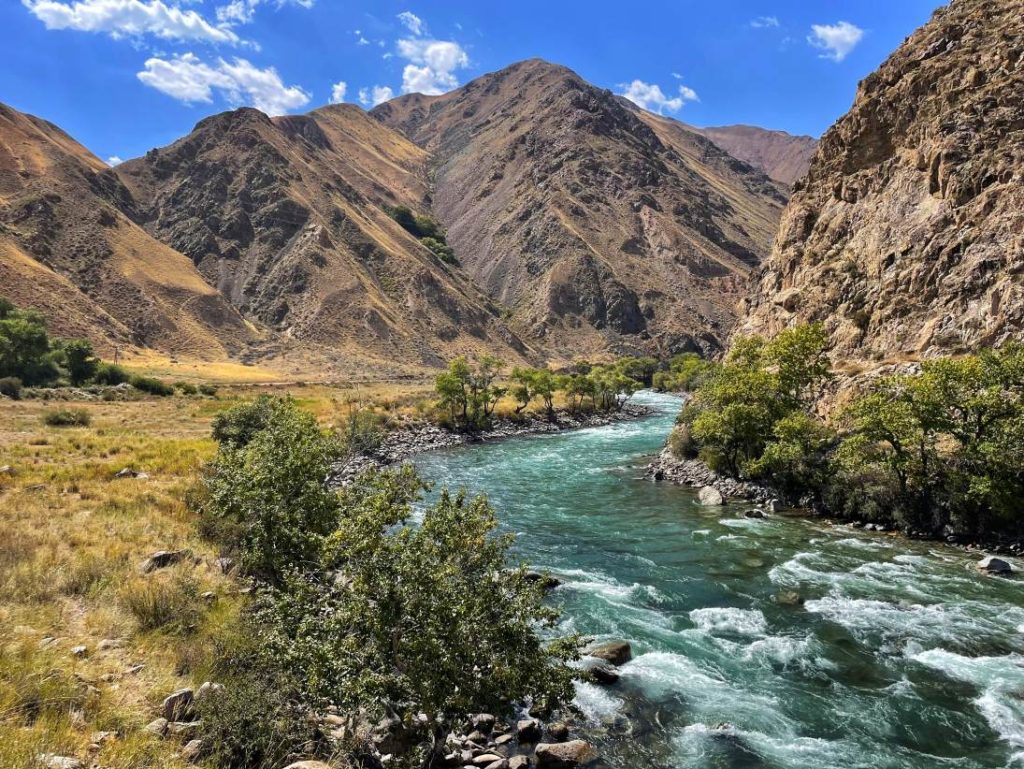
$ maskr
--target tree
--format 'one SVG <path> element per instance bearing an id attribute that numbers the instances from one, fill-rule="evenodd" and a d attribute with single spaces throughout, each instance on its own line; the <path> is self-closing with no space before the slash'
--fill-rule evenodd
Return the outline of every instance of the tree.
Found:
<path id="1" fill-rule="evenodd" d="M 533 378 L 533 384 L 534 396 L 542 398 L 548 419 L 553 420 L 555 415 L 553 402 L 555 394 L 559 388 L 559 379 L 552 371 L 545 369 L 540 369 L 535 372 Z"/>
<path id="2" fill-rule="evenodd" d="M 92 346 L 89 341 L 81 339 L 70 339 L 61 342 L 60 347 L 71 384 L 77 386 L 93 379 L 96 375 L 100 361 L 94 355 Z"/>
<path id="3" fill-rule="evenodd" d="M 830 377 L 830 363 L 827 353 L 829 338 L 822 324 L 818 322 L 793 327 L 782 331 L 765 346 L 764 354 L 767 361 L 777 366 L 780 388 L 796 404 L 805 404 L 819 384 Z"/>
<path id="4" fill-rule="evenodd" d="M 534 383 L 537 377 L 537 372 L 532 369 L 515 367 L 510 377 L 514 385 L 511 389 L 511 393 L 517 403 L 514 413 L 519 414 L 528 407 L 535 396 Z"/>
<path id="5" fill-rule="evenodd" d="M 509 565 L 510 535 L 496 535 L 496 516 L 486 500 L 444 491 L 416 525 L 412 520 L 412 505 L 424 487 L 409 467 L 396 471 L 364 474 L 341 493 L 342 515 L 333 534 L 324 541 L 322 571 L 292 577 L 263 613 L 274 658 L 285 660 L 307 684 L 311 701 L 334 703 L 349 713 L 361 710 L 374 719 L 396 715 L 405 728 L 426 738 L 419 764 L 428 768 L 442 763 L 447 735 L 458 722 L 476 712 L 509 712 L 512 703 L 531 697 L 538 705 L 556 707 L 572 700 L 574 671 L 566 664 L 578 656 L 578 638 L 545 643 L 537 631 L 554 629 L 559 613 L 543 604 L 543 587 L 529 579 L 525 567 Z"/>
<path id="6" fill-rule="evenodd" d="M 291 399 L 262 398 L 254 404 L 234 408 L 215 423 L 214 434 L 222 442 L 215 458 L 205 466 L 192 502 L 199 512 L 204 532 L 238 554 L 244 571 L 272 584 L 281 584 L 290 570 L 306 568 L 319 562 L 322 540 L 335 530 L 340 512 L 338 496 L 325 485 L 334 464 L 343 456 L 343 447 L 334 436 L 321 430 L 313 416 L 300 410 Z"/>
<path id="7" fill-rule="evenodd" d="M 42 315 L 32 311 L 7 309 L 0 320 L 0 377 L 17 377 L 27 386 L 49 384 L 58 378 L 59 371 L 53 359 L 50 342 Z"/>

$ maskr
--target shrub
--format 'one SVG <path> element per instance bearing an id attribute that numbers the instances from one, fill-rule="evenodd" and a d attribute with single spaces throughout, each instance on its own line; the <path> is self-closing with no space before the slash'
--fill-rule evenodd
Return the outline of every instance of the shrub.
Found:
<path id="1" fill-rule="evenodd" d="M 197 386 L 188 382 L 179 381 L 174 384 L 175 389 L 176 389 L 184 395 L 189 396 L 193 396 L 197 395 L 199 391 Z"/>
<path id="2" fill-rule="evenodd" d="M 89 341 L 81 339 L 62 340 L 59 345 L 62 358 L 71 384 L 77 386 L 93 379 L 98 371 L 99 361 L 94 355 L 92 346 Z"/>
<path id="3" fill-rule="evenodd" d="M 451 265 L 458 265 L 459 263 L 452 248 L 445 242 L 433 237 L 423 237 L 420 242 L 444 262 Z"/>
<path id="4" fill-rule="evenodd" d="M 174 395 L 174 387 L 156 378 L 137 375 L 130 377 L 130 384 L 136 389 L 149 394 L 164 397 Z"/>
<path id="5" fill-rule="evenodd" d="M 695 459 L 698 455 L 698 446 L 691 436 L 690 427 L 686 424 L 680 424 L 675 426 L 670 435 L 668 443 L 670 451 L 675 458 L 682 459 Z"/>
<path id="6" fill-rule="evenodd" d="M 69 409 L 65 408 L 45 412 L 43 416 L 43 420 L 46 425 L 56 427 L 82 427 L 89 426 L 91 422 L 91 417 L 89 413 L 83 409 Z"/>
<path id="7" fill-rule="evenodd" d="M 215 397 L 218 392 L 218 387 L 215 385 L 204 383 L 198 386 L 199 393 L 205 396 L 211 397 Z"/>
<path id="8" fill-rule="evenodd" d="M 97 384 L 110 385 L 117 385 L 128 382 L 131 377 L 127 370 L 120 366 L 115 364 L 104 362 L 100 362 L 93 379 Z"/>
<path id="9" fill-rule="evenodd" d="M 20 400 L 23 385 L 20 379 L 16 377 L 4 377 L 0 379 L 0 395 L 16 400 Z"/>
<path id="10" fill-rule="evenodd" d="M 268 427 L 285 412 L 294 409 L 294 403 L 289 399 L 282 399 L 262 394 L 253 401 L 236 405 L 216 415 L 212 423 L 212 437 L 223 446 L 241 448 L 247 445 L 256 434 Z"/>

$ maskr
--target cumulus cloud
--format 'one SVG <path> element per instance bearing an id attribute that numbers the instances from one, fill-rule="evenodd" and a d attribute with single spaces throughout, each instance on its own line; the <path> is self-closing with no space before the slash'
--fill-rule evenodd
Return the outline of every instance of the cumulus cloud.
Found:
<path id="1" fill-rule="evenodd" d="M 74 2 L 61 2 L 57 0 L 22 0 L 24 6 L 50 29 L 106 33 L 116 38 L 151 36 L 162 39 L 184 41 L 202 41 L 212 43 L 239 44 L 239 38 L 224 22 L 213 24 L 196 11 L 167 4 L 161 0 L 78 0 Z"/>
<path id="2" fill-rule="evenodd" d="M 637 79 L 630 83 L 620 85 L 621 95 L 643 109 L 661 114 L 665 111 L 676 112 L 682 108 L 685 102 L 692 101 L 700 101 L 697 93 L 690 87 L 683 85 L 678 86 L 678 96 L 668 97 L 657 84 L 649 84 Z"/>
<path id="3" fill-rule="evenodd" d="M 376 106 L 394 98 L 394 91 L 389 87 L 376 85 L 371 88 L 361 88 L 358 93 L 359 101 L 365 106 Z"/>
<path id="4" fill-rule="evenodd" d="M 425 28 L 423 20 L 408 10 L 397 15 L 397 17 L 403 25 L 415 36 L 420 36 L 424 34 Z"/>
<path id="5" fill-rule="evenodd" d="M 229 62 L 221 58 L 211 65 L 204 62 L 191 52 L 169 58 L 152 57 L 145 62 L 145 70 L 136 74 L 141 82 L 187 104 L 212 102 L 214 92 L 220 93 L 230 104 L 237 106 L 248 104 L 270 115 L 280 115 L 303 106 L 310 101 L 310 95 L 299 86 L 285 86 L 276 70 L 272 66 L 261 70 L 245 59 L 236 58 Z"/>
<path id="6" fill-rule="evenodd" d="M 216 8 L 215 12 L 219 21 L 228 24 L 244 24 L 252 22 L 258 7 L 265 4 L 270 0 L 233 0 Z M 314 5 L 315 0 L 273 0 L 273 4 L 279 7 L 290 4 L 300 6 L 308 9 Z"/>
<path id="7" fill-rule="evenodd" d="M 347 83 L 344 81 L 340 81 L 332 85 L 330 101 L 332 104 L 343 103 L 347 92 Z"/>
<path id="8" fill-rule="evenodd" d="M 464 49 L 456 42 L 424 39 L 400 39 L 397 44 L 397 54 L 409 62 L 403 70 L 403 80 L 401 89 L 403 93 L 421 93 L 431 95 L 444 93 L 458 86 L 458 81 L 453 72 L 469 66 L 469 59 Z"/>
<path id="9" fill-rule="evenodd" d="M 114 155 L 109 157 L 106 162 L 110 167 L 114 167 L 124 162 L 119 156 Z"/>
<path id="10" fill-rule="evenodd" d="M 774 28 L 778 28 L 780 25 L 778 18 L 774 16 L 760 16 L 750 21 L 750 26 L 755 29 Z"/>
<path id="11" fill-rule="evenodd" d="M 806 38 L 810 45 L 823 51 L 819 56 L 838 62 L 843 61 L 862 39 L 865 31 L 847 21 L 840 21 L 833 25 L 811 25 L 812 34 Z"/>

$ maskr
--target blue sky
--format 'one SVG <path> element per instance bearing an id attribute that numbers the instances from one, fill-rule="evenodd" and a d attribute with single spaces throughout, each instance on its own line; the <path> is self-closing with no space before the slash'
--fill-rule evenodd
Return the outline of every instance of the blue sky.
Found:
<path id="1" fill-rule="evenodd" d="M 1 0 L 0 27 L 5 53 L 0 76 L 0 101 L 55 122 L 104 159 L 128 158 L 175 140 L 208 114 L 248 104 L 272 113 L 304 112 L 338 99 L 366 105 L 408 91 L 438 93 L 520 60 L 537 56 L 570 67 L 590 82 L 626 95 L 648 108 L 700 126 L 745 123 L 817 136 L 850 107 L 858 81 L 873 70 L 911 32 L 926 21 L 940 0 L 593 0 L 441 1 L 339 0 Z"/>

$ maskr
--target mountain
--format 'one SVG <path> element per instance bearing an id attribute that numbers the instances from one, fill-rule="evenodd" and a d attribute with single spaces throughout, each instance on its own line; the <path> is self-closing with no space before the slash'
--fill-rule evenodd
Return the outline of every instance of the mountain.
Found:
<path id="1" fill-rule="evenodd" d="M 223 358 L 236 353 L 257 337 L 240 315 L 199 273 L 189 259 L 150 236 L 131 219 L 132 197 L 108 166 L 54 125 L 0 104 L 0 292 L 20 306 L 39 308 L 47 315 L 51 331 L 59 335 L 91 338 L 105 355 L 118 349 L 152 347 L 171 354 L 204 359 Z"/>
<path id="2" fill-rule="evenodd" d="M 694 128 L 731 155 L 746 162 L 765 173 L 774 180 L 790 186 L 806 174 L 818 142 L 812 137 L 804 135 L 795 136 L 782 131 L 765 129 L 746 125 Z"/>
<path id="3" fill-rule="evenodd" d="M 265 354 L 284 354 L 293 346 L 312 346 L 336 357 L 338 352 L 378 365 L 436 366 L 452 355 L 492 351 L 514 361 L 532 353 L 501 323 L 500 309 L 482 294 L 460 270 L 445 263 L 393 220 L 384 207 L 403 204 L 422 211 L 425 207 L 427 154 L 396 132 L 387 129 L 356 106 L 343 104 L 322 108 L 305 115 L 270 118 L 257 110 L 245 108 L 204 119 L 188 136 L 118 167 L 116 173 L 136 201 L 146 231 L 188 257 L 202 276 L 247 317 L 278 333 L 279 344 Z"/>
<path id="4" fill-rule="evenodd" d="M 820 320 L 827 325 L 839 359 L 872 363 L 963 352 L 1021 337 L 1024 326 L 1024 20 L 1020 3 L 1006 0 L 954 0 L 902 44 L 876 72 L 862 80 L 852 109 L 822 137 L 806 178 L 798 184 L 784 215 L 772 253 L 757 277 L 739 330 L 771 334 L 797 321 Z"/>
<path id="5" fill-rule="evenodd" d="M 762 173 L 726 154 L 708 139 L 680 123 L 644 112 L 609 92 L 590 85 L 568 69 L 533 59 L 481 77 L 443 96 L 407 95 L 374 108 L 372 116 L 402 133 L 426 151 L 430 182 L 429 201 L 436 216 L 448 229 L 449 241 L 469 274 L 491 297 L 512 309 L 512 324 L 521 335 L 564 357 L 610 349 L 661 352 L 719 349 L 734 320 L 735 305 L 750 273 L 768 253 L 786 192 Z"/>

